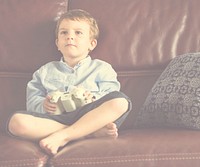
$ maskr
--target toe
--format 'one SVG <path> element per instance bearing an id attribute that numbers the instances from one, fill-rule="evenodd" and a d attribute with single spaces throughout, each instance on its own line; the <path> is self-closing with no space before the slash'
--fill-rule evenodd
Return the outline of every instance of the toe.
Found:
<path id="1" fill-rule="evenodd" d="M 108 123 L 106 127 L 109 129 L 117 129 L 117 127 L 115 123 L 109 123 L 109 125 Z"/>

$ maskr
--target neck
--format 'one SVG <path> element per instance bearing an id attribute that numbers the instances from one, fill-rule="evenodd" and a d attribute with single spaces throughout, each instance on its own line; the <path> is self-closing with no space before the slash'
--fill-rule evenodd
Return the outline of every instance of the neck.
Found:
<path id="1" fill-rule="evenodd" d="M 79 58 L 67 58 L 63 57 L 64 62 L 69 66 L 73 68 L 74 66 L 78 64 L 81 60 L 85 59 L 87 57 Z"/>

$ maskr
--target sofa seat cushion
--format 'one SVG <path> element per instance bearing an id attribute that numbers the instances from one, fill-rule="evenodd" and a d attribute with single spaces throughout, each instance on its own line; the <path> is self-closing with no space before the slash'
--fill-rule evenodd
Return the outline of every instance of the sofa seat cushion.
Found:
<path id="1" fill-rule="evenodd" d="M 18 139 L 7 136 L 2 133 L 0 135 L 0 148 L 1 152 L 0 157 L 0 166 L 3 167 L 41 167 L 46 166 L 47 161 L 48 157 L 46 154 L 44 154 L 38 146 L 38 144 L 37 144 L 23 140 Z"/>
<path id="2" fill-rule="evenodd" d="M 133 130 L 127 130 L 120 134 L 118 139 L 90 139 L 77 141 L 67 145 L 54 157 L 50 161 L 50 166 L 55 167 L 61 167 L 65 166 L 76 167 L 129 167 L 147 166 L 149 167 L 158 166 L 164 166 L 169 167 L 182 166 L 180 167 L 190 166 L 197 167 L 200 163 L 200 139 L 200 133 L 197 131 L 182 130 L 178 129 L 177 130 L 163 129 L 142 129 L 138 130 L 137 129 Z"/>
<path id="3" fill-rule="evenodd" d="M 139 113 L 137 123 L 138 126 L 148 127 L 151 126 L 153 127 L 158 126 L 177 127 L 195 129 L 200 129 L 200 53 L 189 53 L 182 55 L 178 56 L 172 60 L 156 82 L 145 101 L 141 110 Z"/>

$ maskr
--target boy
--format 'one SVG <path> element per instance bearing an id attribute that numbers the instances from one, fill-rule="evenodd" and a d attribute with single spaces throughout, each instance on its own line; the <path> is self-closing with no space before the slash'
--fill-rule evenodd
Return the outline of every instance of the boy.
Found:
<path id="1" fill-rule="evenodd" d="M 95 19 L 90 16 L 90 14 L 82 10 L 72 10 L 63 14 L 58 21 L 56 29 L 56 44 L 58 49 L 62 54 L 63 56 L 60 61 L 50 62 L 43 66 L 33 74 L 33 79 L 27 84 L 27 111 L 20 111 L 14 114 L 11 118 L 8 125 L 9 132 L 16 136 L 36 141 L 39 141 L 40 147 L 50 154 L 56 154 L 60 148 L 69 142 L 89 135 L 95 137 L 109 136 L 115 138 L 118 136 L 117 130 L 126 117 L 131 108 L 131 103 L 127 96 L 120 92 L 119 93 L 120 85 L 117 80 L 117 76 L 110 64 L 100 60 L 92 60 L 88 54 L 96 47 L 99 30 Z M 86 105 L 71 112 L 65 112 L 59 115 L 55 115 L 56 107 L 57 104 L 51 102 L 51 92 L 58 90 L 64 90 L 69 92 L 76 86 L 83 88 L 85 90 L 84 94 Z"/>

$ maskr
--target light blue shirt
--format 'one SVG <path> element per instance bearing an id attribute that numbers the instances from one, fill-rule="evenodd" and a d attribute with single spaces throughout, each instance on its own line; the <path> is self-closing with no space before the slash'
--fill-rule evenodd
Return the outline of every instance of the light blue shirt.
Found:
<path id="1" fill-rule="evenodd" d="M 73 68 L 67 65 L 62 59 L 59 61 L 55 61 L 48 63 L 40 68 L 35 72 L 34 72 L 32 80 L 27 84 L 27 110 L 40 113 L 45 113 L 43 107 L 43 103 L 45 98 L 47 94 L 53 91 L 59 90 L 64 91 L 64 90 L 69 91 L 75 86 L 81 86 L 88 90 L 98 99 L 108 93 L 114 91 L 120 91 L 120 84 L 117 79 L 117 75 L 111 65 L 101 60 L 96 59 L 92 60 L 90 56 L 88 56 L 77 64 Z"/>

